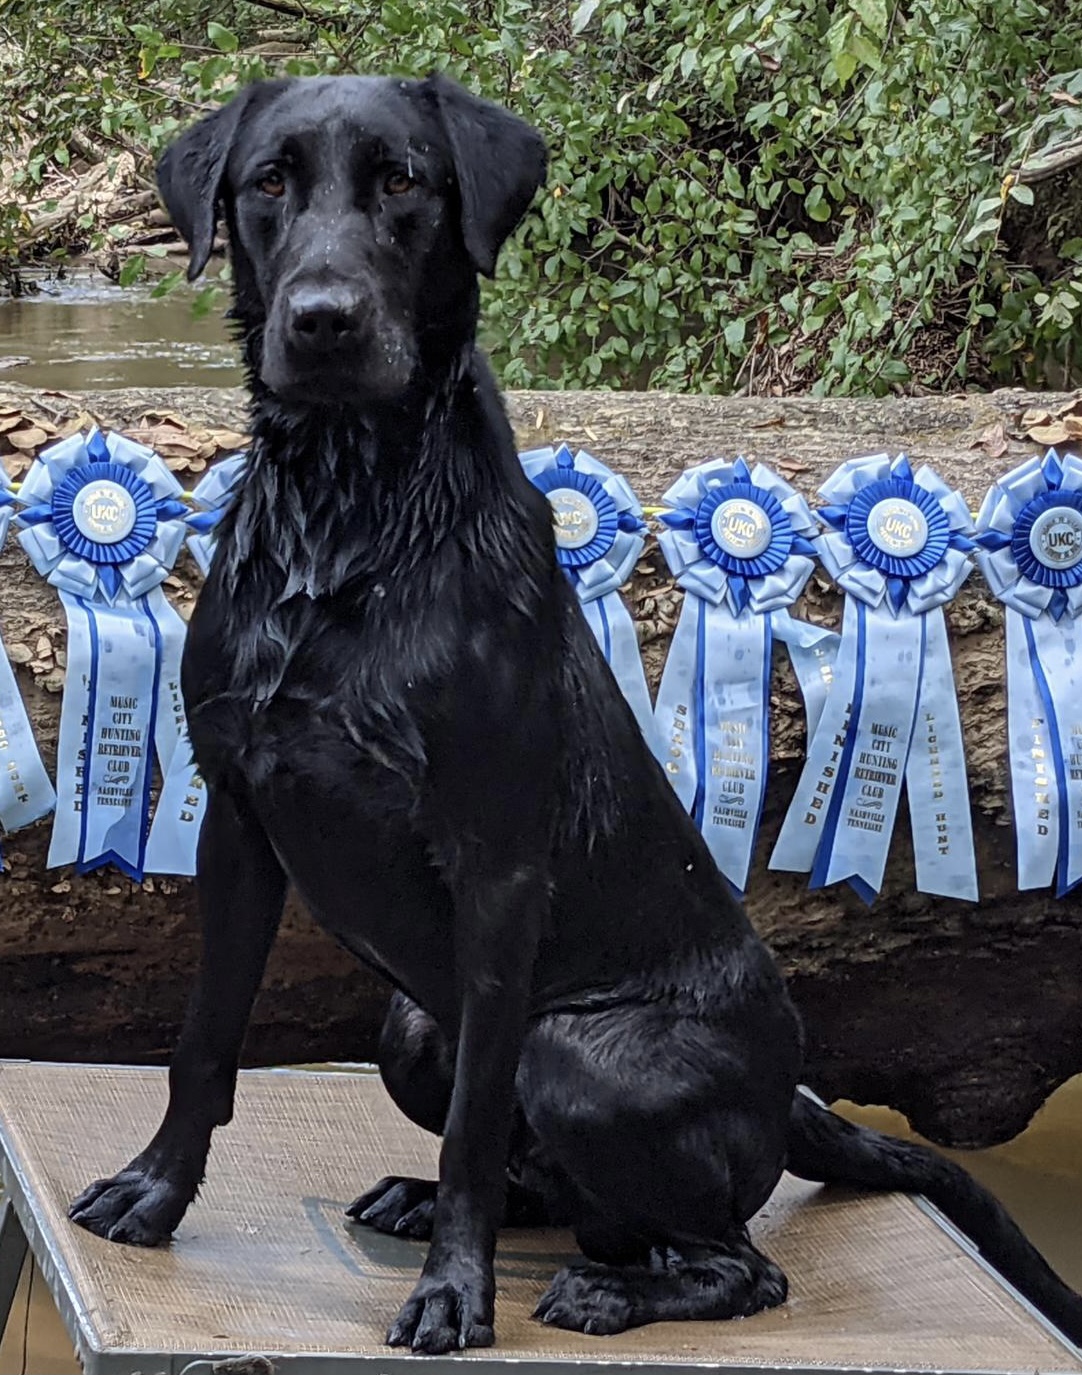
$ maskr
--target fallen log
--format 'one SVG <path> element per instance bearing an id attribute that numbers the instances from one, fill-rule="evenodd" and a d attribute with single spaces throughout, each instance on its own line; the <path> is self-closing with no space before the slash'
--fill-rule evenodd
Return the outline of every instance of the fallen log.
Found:
<path id="1" fill-rule="evenodd" d="M 807 1025 L 808 1079 L 823 1095 L 892 1105 L 933 1141 L 984 1146 L 1014 1136 L 1053 1089 L 1082 1067 L 1082 916 L 1077 899 L 1017 890 L 1006 759 L 1002 612 L 979 577 L 973 577 L 949 612 L 956 674 L 966 737 L 982 900 L 977 906 L 916 893 L 903 807 L 882 894 L 870 909 L 842 887 L 811 893 L 800 876 L 768 872 L 765 864 L 804 758 L 803 714 L 795 682 L 780 656 L 774 674 L 771 782 L 747 906 L 784 967 Z M 711 456 L 740 454 L 774 464 L 808 496 L 843 458 L 885 450 L 931 463 L 976 506 L 991 480 L 1024 457 L 1082 431 L 1079 397 L 1017 392 L 882 400 L 734 399 L 648 394 L 549 392 L 512 394 L 508 404 L 522 448 L 560 439 L 587 449 L 625 474 L 649 506 L 683 467 Z M 139 887 L 110 871 L 83 876 L 45 869 L 48 822 L 6 841 L 7 875 L 0 883 L 0 1055 L 160 1061 L 173 1041 L 197 950 L 193 892 L 188 882 L 152 877 Z M 291 907 L 253 1018 L 245 1055 L 251 1064 L 370 1056 L 386 991 Z M 214 454 L 240 442 L 246 419 L 244 393 L 198 389 L 70 395 L 0 385 L 0 450 L 10 470 L 25 469 L 33 450 L 86 417 L 161 442 L 175 432 L 172 466 L 190 484 Z M 11 538 L 0 560 L 0 623 L 48 763 L 54 754 L 65 645 L 58 603 Z M 681 599 L 650 544 L 629 590 L 654 685 Z M 815 577 L 797 611 L 813 621 L 837 624 L 840 602 L 824 577 Z M 185 555 L 166 589 L 183 613 L 191 609 L 200 579 Z"/>

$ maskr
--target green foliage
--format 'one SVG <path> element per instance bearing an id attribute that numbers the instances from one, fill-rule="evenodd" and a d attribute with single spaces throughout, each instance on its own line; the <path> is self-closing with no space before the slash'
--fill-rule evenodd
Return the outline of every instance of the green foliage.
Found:
<path id="1" fill-rule="evenodd" d="M 1020 184 L 1008 174 L 1082 132 L 1082 73 L 1077 42 L 1082 0 L 777 0 L 575 0 L 538 6 L 534 0 L 283 0 L 211 5 L 208 0 L 150 0 L 139 8 L 100 0 L 56 0 L 0 18 L 0 42 L 22 51 L 19 61 L 0 64 L 5 104 L 19 114 L 6 151 L 18 145 L 22 182 L 33 183 L 68 155 L 76 132 L 150 157 L 194 111 L 227 97 L 238 83 L 270 73 L 373 71 L 417 75 L 440 67 L 540 126 L 552 152 L 549 181 L 485 293 L 485 337 L 506 385 L 633 385 L 696 390 L 810 388 L 816 392 L 879 393 L 918 381 L 941 386 L 996 379 L 1038 383 L 1070 374 L 1082 335 L 1082 213 L 1062 183 Z M 299 53 L 277 60 L 258 50 L 258 31 L 286 23 Z"/>

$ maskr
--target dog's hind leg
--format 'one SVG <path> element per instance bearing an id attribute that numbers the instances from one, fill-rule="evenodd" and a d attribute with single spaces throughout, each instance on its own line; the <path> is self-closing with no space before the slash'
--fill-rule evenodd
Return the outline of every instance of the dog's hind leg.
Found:
<path id="1" fill-rule="evenodd" d="M 560 1270 L 537 1306 L 535 1316 L 548 1324 L 593 1335 L 608 1335 L 656 1321 L 717 1320 L 747 1316 L 785 1302 L 788 1284 L 780 1268 L 756 1249 L 745 1235 L 735 1234 L 730 1240 L 713 1247 L 653 1247 L 640 1264 L 607 1265 L 593 1262 Z"/>
<path id="2" fill-rule="evenodd" d="M 442 1134 L 453 1087 L 453 1050 L 434 1018 L 398 989 L 391 998 L 379 1041 L 378 1062 L 384 1086 L 398 1108 L 413 1122 L 435 1135 Z M 425 1240 L 431 1237 L 437 1189 L 436 1181 L 390 1175 L 378 1181 L 345 1210 L 349 1218 L 383 1232 Z M 533 1226 L 548 1220 L 541 1197 L 510 1179 L 504 1216 L 504 1226 Z"/>
<path id="3" fill-rule="evenodd" d="M 551 1014 L 532 1027 L 521 1057 L 518 1088 L 522 1109 L 542 1149 L 569 1178 L 579 1194 L 571 1226 L 590 1264 L 561 1270 L 540 1302 L 536 1315 L 551 1324 L 591 1333 L 610 1333 L 655 1321 L 742 1317 L 785 1301 L 787 1281 L 776 1265 L 751 1246 L 745 1225 L 769 1195 L 783 1170 L 785 1131 L 781 1108 L 789 1085 L 773 1078 L 710 1023 L 673 1014 L 671 1006 L 642 1004 L 597 1012 Z"/>
<path id="4" fill-rule="evenodd" d="M 247 807 L 219 790 L 212 790 L 200 839 L 198 865 L 203 934 L 202 965 L 169 1073 L 169 1103 L 161 1125 L 150 1144 L 117 1176 L 92 1183 L 72 1204 L 68 1213 L 74 1222 L 110 1240 L 150 1246 L 167 1240 L 179 1223 L 202 1181 L 213 1128 L 230 1122 L 242 1041 L 284 905 L 286 878 L 271 846 Z"/>

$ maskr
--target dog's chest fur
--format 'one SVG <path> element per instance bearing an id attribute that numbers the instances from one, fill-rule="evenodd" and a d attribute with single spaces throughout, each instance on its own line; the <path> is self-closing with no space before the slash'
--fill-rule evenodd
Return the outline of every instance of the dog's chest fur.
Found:
<path id="1" fill-rule="evenodd" d="M 507 666 L 520 663 L 526 671 L 547 630 L 535 613 L 554 568 L 536 506 L 494 480 L 483 451 L 474 463 L 474 491 L 460 491 L 462 462 L 440 461 L 439 447 L 455 445 L 456 435 L 444 433 L 421 454 L 366 450 L 365 436 L 319 435 L 307 443 L 279 434 L 257 442 L 236 505 L 224 523 L 219 551 L 192 624 L 183 680 L 197 759 L 207 775 L 241 773 L 254 785 L 277 773 L 303 771 L 305 758 L 317 753 L 323 771 L 330 756 L 379 776 L 380 804 L 397 788 L 408 803 L 430 764 L 429 735 L 469 737 L 478 712 L 498 730 L 501 715 L 521 708 L 519 685 L 507 680 Z"/>

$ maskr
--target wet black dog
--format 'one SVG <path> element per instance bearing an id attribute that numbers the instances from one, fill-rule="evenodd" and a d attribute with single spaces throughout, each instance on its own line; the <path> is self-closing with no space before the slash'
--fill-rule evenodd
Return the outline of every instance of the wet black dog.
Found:
<path id="1" fill-rule="evenodd" d="M 478 285 L 544 178 L 543 143 L 524 122 L 446 82 L 342 78 L 258 84 L 184 135 L 161 161 L 160 186 L 201 271 L 224 211 L 254 406 L 251 460 L 190 628 L 183 681 L 194 748 L 211 793 L 198 862 L 206 941 L 201 975 L 171 1071 L 169 1109 L 152 1143 L 117 1177 L 94 1184 L 71 1206 L 74 1221 L 110 1239 L 148 1245 L 168 1239 L 198 1191 L 214 1127 L 230 1121 L 238 1053 L 290 881 L 326 928 L 398 988 L 383 1037 L 380 1063 L 388 1089 L 408 1116 L 443 1137 L 439 1182 L 381 1180 L 350 1212 L 375 1228 L 432 1237 L 421 1279 L 389 1333 L 390 1344 L 435 1353 L 493 1341 L 493 1239 L 503 1218 L 567 1221 L 590 1263 L 560 1272 L 537 1311 L 557 1326 L 603 1334 L 659 1319 L 734 1317 L 783 1302 L 785 1276 L 749 1242 L 746 1225 L 788 1167 L 805 1177 L 925 1191 L 1072 1337 L 1082 1337 L 1082 1301 L 1057 1280 L 997 1205 L 956 1168 L 923 1151 L 850 1127 L 797 1092 L 801 1033 L 779 976 L 647 747 L 556 564 L 550 507 L 523 476 L 496 388 L 475 343 Z"/>

